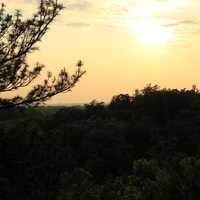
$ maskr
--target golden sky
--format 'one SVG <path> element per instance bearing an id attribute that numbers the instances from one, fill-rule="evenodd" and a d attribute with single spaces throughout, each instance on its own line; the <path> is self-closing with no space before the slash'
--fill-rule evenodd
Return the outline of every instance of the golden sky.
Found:
<path id="1" fill-rule="evenodd" d="M 50 103 L 57 104 L 76 103 L 89 102 L 94 99 L 101 101 L 109 101 L 113 95 L 124 93 L 132 94 L 136 88 L 142 88 L 148 83 L 157 84 L 162 87 L 185 88 L 190 88 L 194 84 L 200 87 L 200 0 L 62 0 L 65 7 L 61 14 L 54 23 L 39 45 L 40 51 L 36 52 L 30 56 L 29 62 L 33 64 L 38 61 L 46 65 L 46 70 L 50 70 L 57 74 L 60 68 L 65 67 L 72 72 L 77 60 L 82 59 L 85 65 L 87 73 L 71 93 L 62 94 L 52 99 Z M 9 10 L 18 8 L 22 10 L 26 16 L 31 16 L 37 6 L 37 0 L 4 0 Z M 25 91 L 18 90 L 17 93 L 24 93 Z M 46 75 L 45 71 L 42 76 Z"/>

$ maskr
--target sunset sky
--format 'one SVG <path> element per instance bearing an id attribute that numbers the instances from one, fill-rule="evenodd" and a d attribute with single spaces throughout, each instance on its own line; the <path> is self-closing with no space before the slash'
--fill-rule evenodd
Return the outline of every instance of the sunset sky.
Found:
<path id="1" fill-rule="evenodd" d="M 46 70 L 50 70 L 56 74 L 62 67 L 66 67 L 69 71 L 73 72 L 77 60 L 81 59 L 84 63 L 84 68 L 87 72 L 71 93 L 62 94 L 52 99 L 50 103 L 56 104 L 79 103 L 89 102 L 95 99 L 106 102 L 110 100 L 113 95 L 124 93 L 132 94 L 136 88 L 142 88 L 148 83 L 157 84 L 162 87 L 179 88 L 190 88 L 194 84 L 200 87 L 200 0 L 61 0 L 65 7 L 39 45 L 40 49 L 29 57 L 29 62 L 33 64 L 38 61 L 46 65 Z M 36 9 L 38 4 L 38 0 L 4 0 L 8 10 L 21 9 L 26 17 L 30 16 Z M 39 79 L 46 75 L 46 71 L 44 71 Z M 19 90 L 17 93 L 23 93 L 27 92 Z"/>

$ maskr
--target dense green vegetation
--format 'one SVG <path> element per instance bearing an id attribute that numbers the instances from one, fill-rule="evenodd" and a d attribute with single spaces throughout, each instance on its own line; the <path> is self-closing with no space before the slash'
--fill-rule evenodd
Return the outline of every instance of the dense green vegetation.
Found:
<path id="1" fill-rule="evenodd" d="M 83 106 L 67 107 L 51 109 L 45 108 L 20 108 L 0 110 L 0 196 L 2 200 L 45 200 L 161 200 L 195 200 L 200 199 L 200 92 L 195 86 L 192 90 L 161 89 L 157 86 L 149 85 L 142 90 L 138 91 L 132 96 L 122 94 L 114 97 L 108 105 L 95 101 Z"/>

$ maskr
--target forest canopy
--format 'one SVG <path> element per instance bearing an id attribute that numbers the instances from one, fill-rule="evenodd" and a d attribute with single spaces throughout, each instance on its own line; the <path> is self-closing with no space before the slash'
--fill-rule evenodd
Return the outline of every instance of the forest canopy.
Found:
<path id="1" fill-rule="evenodd" d="M 200 108 L 200 93 L 198 88 L 186 89 L 163 89 L 157 86 L 149 85 L 143 89 L 135 91 L 134 95 L 122 94 L 114 96 L 108 105 L 102 102 L 94 101 L 83 106 L 61 107 L 44 107 L 24 109 L 20 108 L 4 110 L 0 113 L 0 185 L 0 194 L 3 199 L 54 200 L 79 200 L 130 200 L 135 199 L 142 200 L 159 199 L 167 200 L 178 199 L 197 200 L 200 196 L 200 161 L 199 154 L 200 128 L 199 124 Z"/>

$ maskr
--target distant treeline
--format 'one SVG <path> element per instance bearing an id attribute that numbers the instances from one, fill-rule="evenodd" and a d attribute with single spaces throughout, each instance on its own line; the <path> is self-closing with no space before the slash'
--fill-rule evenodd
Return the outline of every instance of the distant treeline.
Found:
<path id="1" fill-rule="evenodd" d="M 113 97 L 110 103 L 106 105 L 102 102 L 93 101 L 83 106 L 76 106 L 57 108 L 20 108 L 0 110 L 0 199 L 7 200 L 125 200 L 200 200 L 200 91 L 194 85 L 192 89 L 162 89 L 157 86 L 147 85 L 144 89 L 135 91 L 134 95 L 122 94 Z"/>

